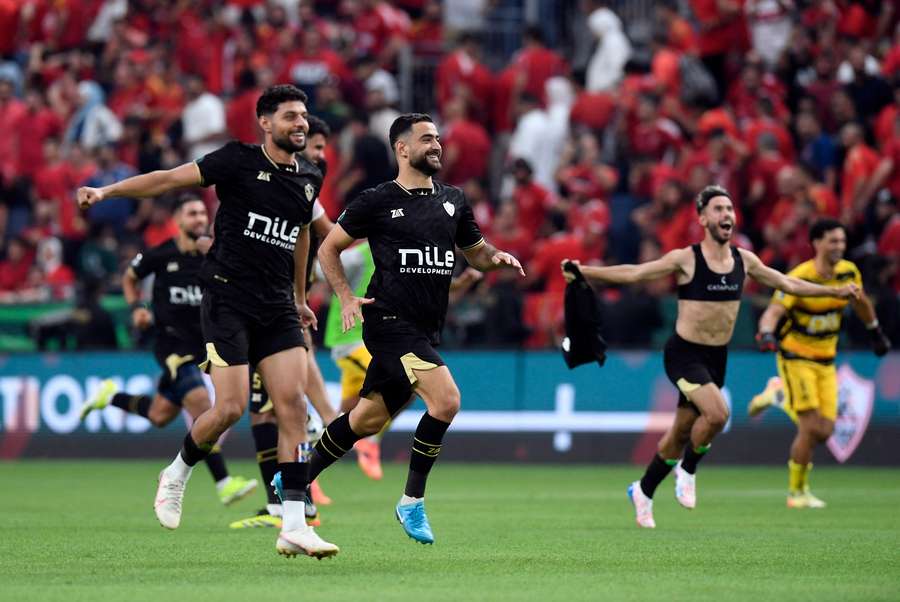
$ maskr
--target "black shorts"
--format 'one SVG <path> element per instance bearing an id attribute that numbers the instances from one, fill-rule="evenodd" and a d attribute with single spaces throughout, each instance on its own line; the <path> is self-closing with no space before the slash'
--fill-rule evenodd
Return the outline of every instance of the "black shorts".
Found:
<path id="1" fill-rule="evenodd" d="M 688 399 L 686 394 L 706 384 L 713 383 L 720 388 L 724 386 L 727 360 L 727 346 L 712 346 L 699 344 L 687 341 L 675 333 L 668 340 L 664 349 L 664 368 L 669 379 L 679 390 L 679 407 L 689 407 L 697 409 Z"/>
<path id="2" fill-rule="evenodd" d="M 384 316 L 376 315 L 363 322 L 363 339 L 366 347 L 372 355 L 360 393 L 360 397 L 365 397 L 374 392 L 382 396 L 391 415 L 395 415 L 405 406 L 412 396 L 417 379 L 413 370 L 428 370 L 445 365 L 442 359 L 432 346 L 429 337 L 413 325 L 396 318 L 384 320 Z"/>
<path id="3" fill-rule="evenodd" d="M 200 367 L 208 373 L 210 365 L 223 367 L 248 364 L 256 365 L 265 358 L 278 352 L 297 347 L 306 348 L 298 315 L 294 306 L 286 306 L 281 310 L 273 312 L 267 311 L 265 318 L 240 311 L 228 303 L 220 294 L 208 290 L 204 292 L 201 308 L 201 319 L 206 348 L 206 358 Z"/>
<path id="4" fill-rule="evenodd" d="M 161 334 L 157 338 L 154 348 L 154 354 L 158 363 L 162 369 L 157 388 L 160 395 L 177 405 L 181 405 L 184 398 L 190 391 L 205 386 L 198 364 L 203 359 L 202 348 L 188 343 L 177 338 Z"/>

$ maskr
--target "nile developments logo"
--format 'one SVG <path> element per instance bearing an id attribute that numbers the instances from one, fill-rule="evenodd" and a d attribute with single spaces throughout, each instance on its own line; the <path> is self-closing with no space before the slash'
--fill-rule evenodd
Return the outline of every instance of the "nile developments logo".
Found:
<path id="1" fill-rule="evenodd" d="M 279 217 L 272 218 L 250 211 L 248 215 L 248 222 L 244 231 L 244 235 L 268 244 L 293 251 L 300 231 L 300 225 L 291 227 L 288 221 Z"/>
<path id="2" fill-rule="evenodd" d="M 453 268 L 455 261 L 455 253 L 451 250 L 444 252 L 441 259 L 441 250 L 437 247 L 425 247 L 425 249 L 413 249 L 405 248 L 398 249 L 400 257 L 400 274 L 427 274 L 452 276 Z"/>
<path id="3" fill-rule="evenodd" d="M 858 447 L 867 429 L 873 411 L 875 394 L 875 384 L 871 381 L 860 377 L 849 364 L 843 364 L 838 371 L 838 414 L 836 419 L 833 433 L 827 442 L 827 446 L 838 462 L 843 463 L 849 459 Z"/>

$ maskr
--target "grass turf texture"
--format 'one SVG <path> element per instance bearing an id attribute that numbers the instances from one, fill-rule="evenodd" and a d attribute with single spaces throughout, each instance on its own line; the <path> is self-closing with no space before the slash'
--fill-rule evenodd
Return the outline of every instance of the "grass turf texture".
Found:
<path id="1" fill-rule="evenodd" d="M 830 504 L 826 510 L 791 511 L 784 507 L 785 469 L 701 467 L 698 478 L 698 509 L 687 512 L 674 501 L 672 476 L 656 492 L 656 530 L 638 530 L 624 490 L 641 473 L 638 467 L 500 466 L 438 465 L 431 479 L 428 512 L 438 543 L 422 547 L 407 538 L 392 516 L 401 489 L 406 467 L 387 464 L 383 482 L 368 482 L 349 460 L 331 470 L 321 482 L 335 503 L 324 509 L 320 534 L 342 547 L 335 560 L 285 559 L 275 554 L 275 529 L 228 530 L 227 523 L 250 514 L 264 503 L 260 493 L 226 510 L 218 501 L 205 467 L 199 466 L 188 489 L 181 529 L 171 532 L 160 528 L 151 510 L 157 474 L 164 462 L 0 462 L 0 600 L 140 600 L 173 602 L 177 600 L 468 600 L 897 600 L 900 593 L 899 471 L 852 468 L 815 468 L 814 491 Z M 255 464 L 232 462 L 232 472 L 255 477 Z"/>

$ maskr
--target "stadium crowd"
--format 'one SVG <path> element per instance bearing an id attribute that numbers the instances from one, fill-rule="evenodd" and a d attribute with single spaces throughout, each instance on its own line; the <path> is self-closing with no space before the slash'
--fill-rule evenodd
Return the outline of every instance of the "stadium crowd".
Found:
<path id="1" fill-rule="evenodd" d="M 394 176 L 386 130 L 401 110 L 431 111 L 440 123 L 444 146 L 442 180 L 463 188 L 482 228 L 491 241 L 517 255 L 528 268 L 525 281 L 496 272 L 454 305 L 448 324 L 450 343 L 545 346 L 554 342 L 560 328 L 564 282 L 557 266 L 565 256 L 587 262 L 643 262 L 702 238 L 691 198 L 712 182 L 729 188 L 739 211 L 740 243 L 783 271 L 812 256 L 806 232 L 818 215 L 838 218 L 848 227 L 849 257 L 860 264 L 886 330 L 897 345 L 900 248 L 900 12 L 890 0 L 689 0 L 634 3 L 623 22 L 625 1 L 531 2 L 563 16 L 550 24 L 522 26 L 521 47 L 507 60 L 491 54 L 491 12 L 522 3 L 484 0 L 205 0 L 0 0 L 0 303 L 17 303 L 72 298 L 80 281 L 115 288 L 122 268 L 137 252 L 172 237 L 171 199 L 116 199 L 79 213 L 72 197 L 77 185 L 95 186 L 198 158 L 232 138 L 259 141 L 254 108 L 259 91 L 271 83 L 295 83 L 310 95 L 309 109 L 331 126 L 327 178 L 320 199 L 333 220 L 357 192 Z M 659 300 L 673 291 L 672 281 L 603 293 L 614 342 L 646 346 L 660 319 Z M 403 106 L 409 65 L 429 83 Z M 197 191 L 214 211 L 215 194 Z M 312 299 L 321 307 L 329 300 L 324 291 Z M 550 48 L 545 39 L 563 40 Z"/>

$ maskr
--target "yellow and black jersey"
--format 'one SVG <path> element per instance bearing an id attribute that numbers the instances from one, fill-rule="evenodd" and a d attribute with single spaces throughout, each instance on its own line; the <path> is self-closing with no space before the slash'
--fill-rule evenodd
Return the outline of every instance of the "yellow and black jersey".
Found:
<path id="1" fill-rule="evenodd" d="M 773 302 L 780 304 L 787 310 L 786 319 L 780 327 L 778 333 L 781 352 L 785 359 L 800 358 L 818 361 L 830 361 L 834 360 L 844 310 L 849 300 L 827 297 L 797 297 L 777 290 L 773 297 Z M 834 276 L 828 279 L 817 272 L 813 259 L 796 266 L 788 275 L 811 282 L 827 286 L 842 286 L 853 282 L 862 289 L 861 275 L 856 265 L 850 261 L 842 260 L 836 265 Z"/>

